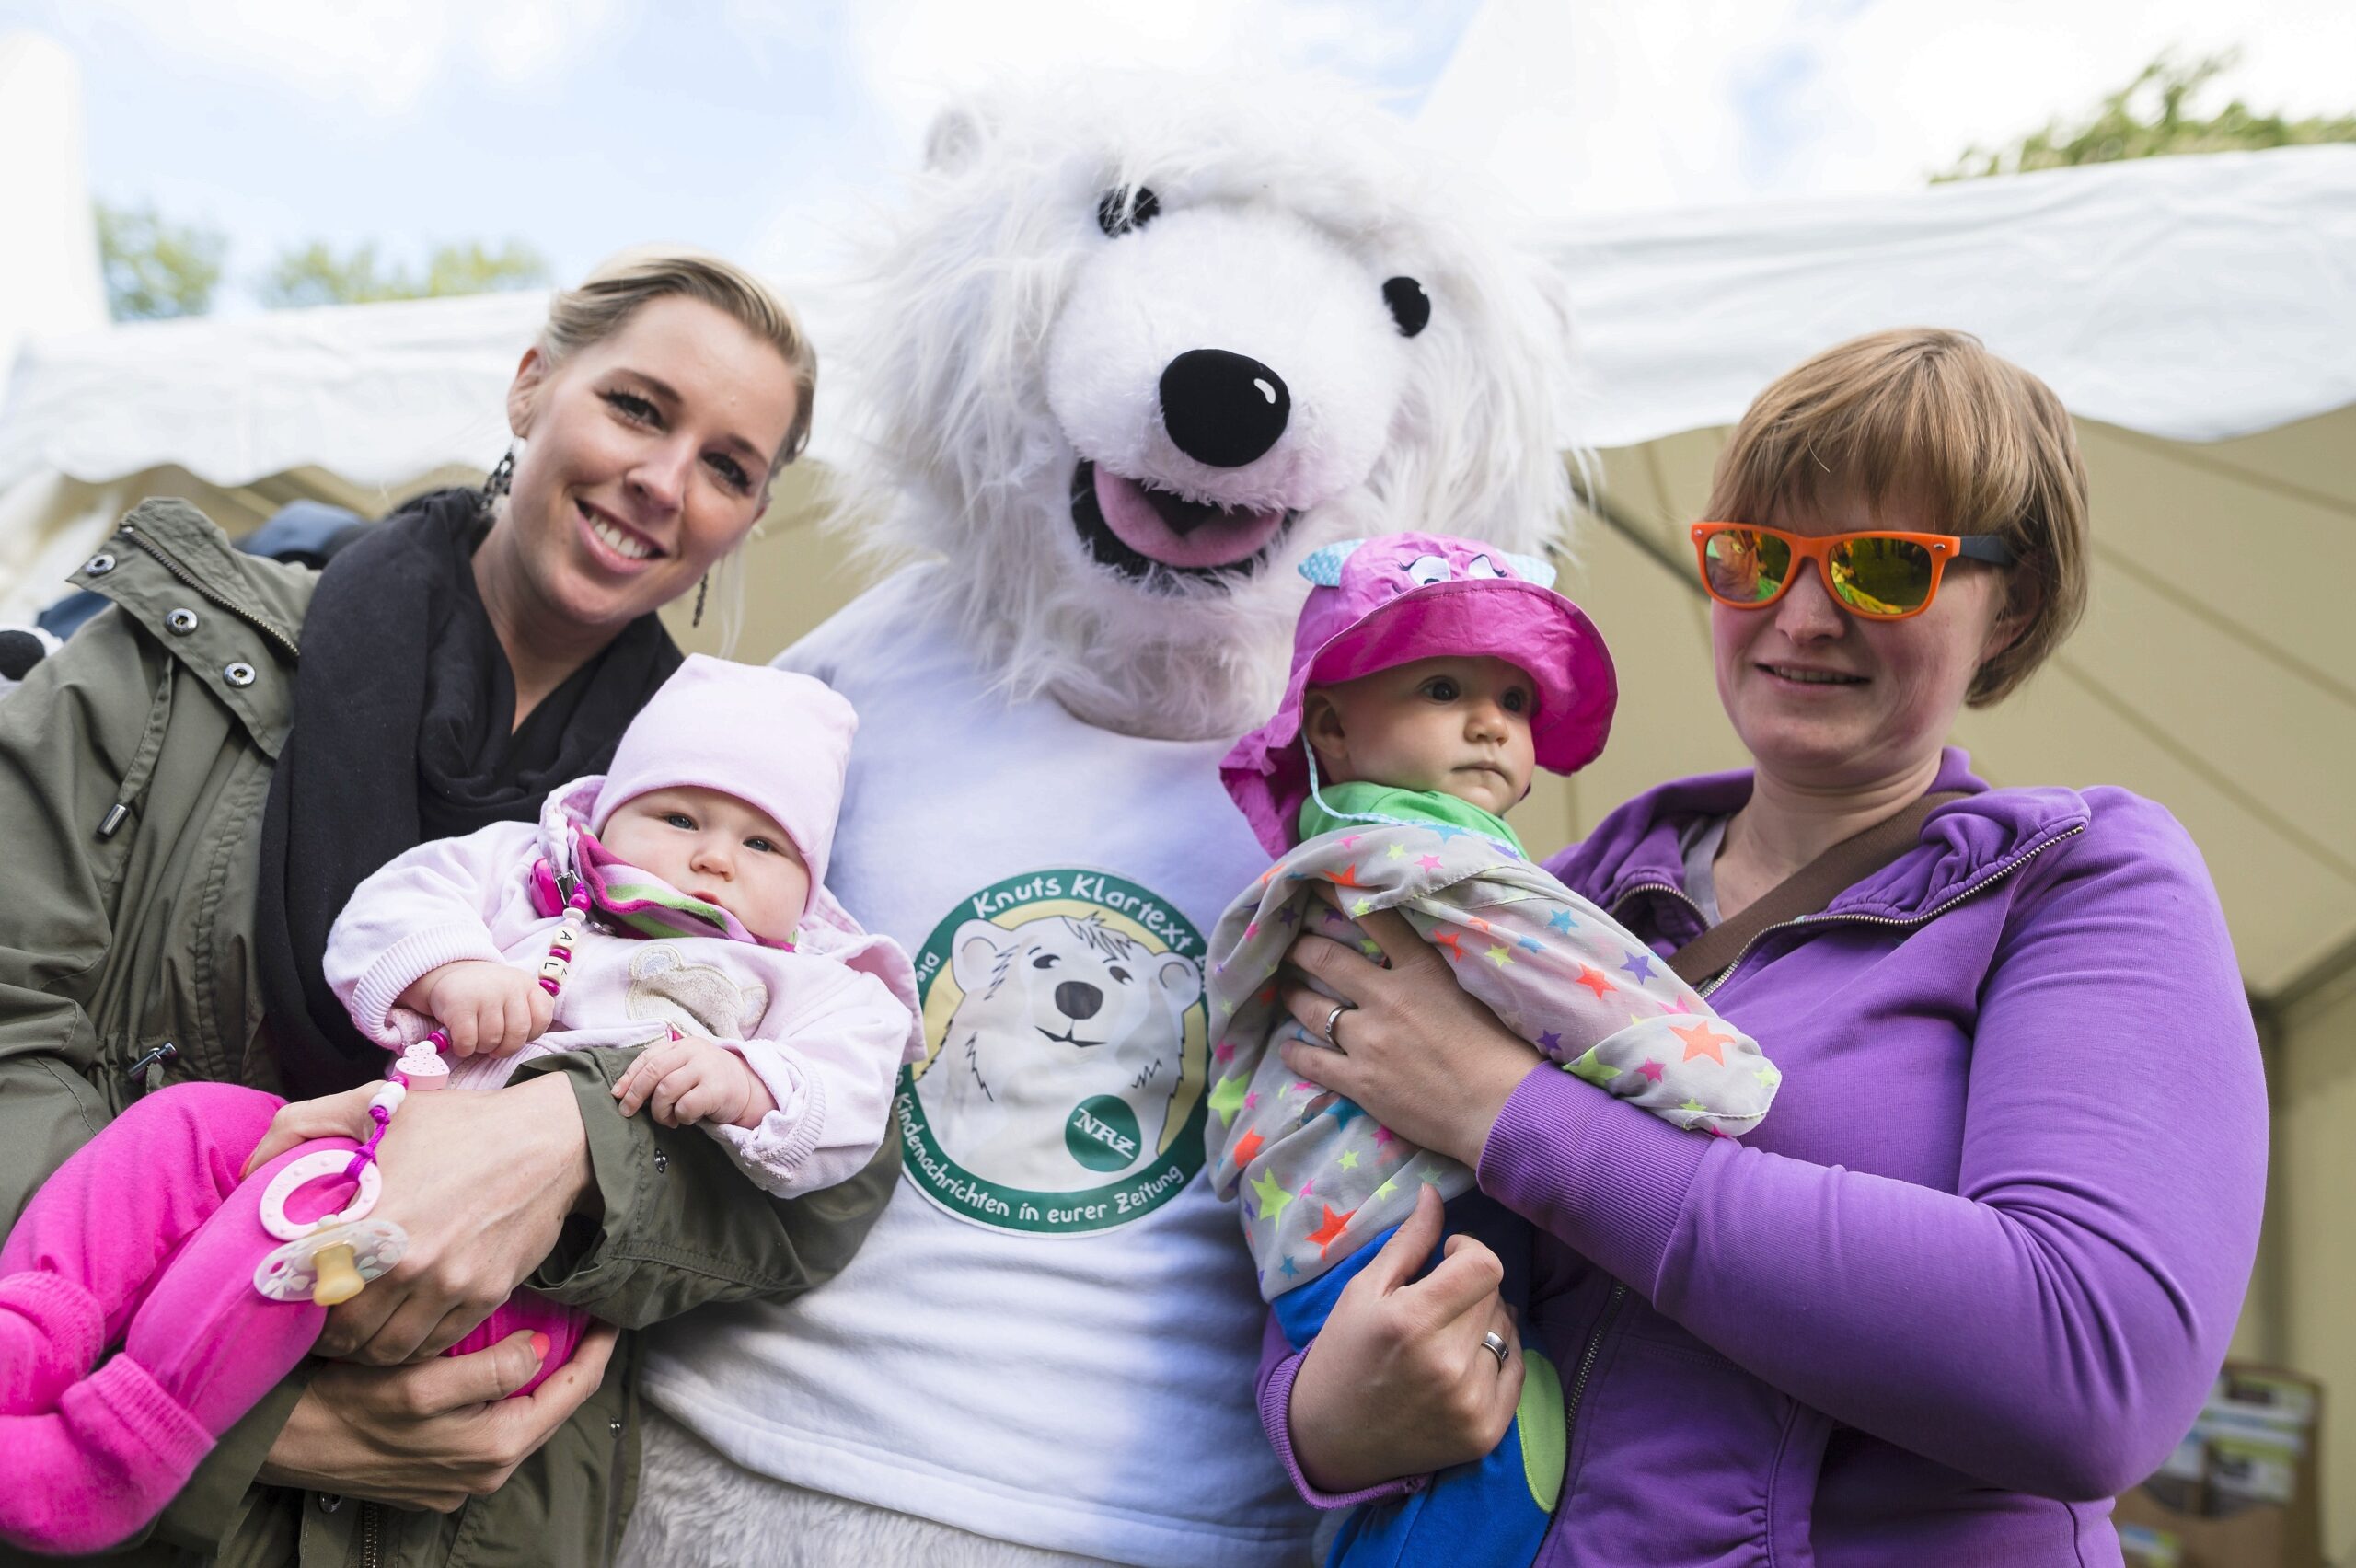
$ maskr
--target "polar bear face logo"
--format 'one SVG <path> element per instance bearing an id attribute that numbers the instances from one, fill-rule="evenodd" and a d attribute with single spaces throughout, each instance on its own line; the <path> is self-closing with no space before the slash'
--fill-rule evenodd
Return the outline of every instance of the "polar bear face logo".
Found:
<path id="1" fill-rule="evenodd" d="M 928 170 L 902 220 L 865 259 L 877 303 L 855 355 L 879 459 L 848 503 L 884 520 L 882 544 L 947 555 L 937 587 L 965 636 L 1020 697 L 1050 689 L 1082 719 L 1129 732 L 1195 738 L 1235 732 L 1272 707 L 1299 585 L 1282 566 L 1334 537 L 1429 527 L 1534 552 L 1567 514 L 1565 386 L 1572 353 L 1567 312 L 1551 271 L 1480 240 L 1484 226 L 1460 210 L 1454 172 L 1435 168 L 1379 109 L 1297 82 L 1102 75 L 1087 84 L 1034 85 L 952 107 L 934 126 Z"/>
<path id="2" fill-rule="evenodd" d="M 1012 1187 L 1054 1192 L 1095 1185 L 1143 1163 L 1159 1152 L 1182 1067 L 1186 1013 L 1201 994 L 1200 970 L 1193 960 L 1152 950 L 1094 917 L 1047 916 L 1008 928 L 976 917 L 958 928 L 951 948 L 952 974 L 964 997 L 948 1022 L 941 1048 L 916 1086 L 929 1122 L 954 1161 L 978 1178 Z M 1065 1133 L 1078 1108 L 1106 1095 L 1126 1104 L 1137 1134 L 1108 1132 L 1115 1151 L 1134 1154 L 1124 1166 L 1083 1168 L 1069 1152 Z"/>
<path id="3" fill-rule="evenodd" d="M 722 1040 L 749 1038 L 766 1012 L 768 999 L 766 987 L 756 983 L 741 988 L 724 971 L 712 965 L 689 963 L 673 943 L 657 941 L 646 944 L 631 954 L 627 1009 L 631 1020 L 660 1020 L 680 1030 Z"/>

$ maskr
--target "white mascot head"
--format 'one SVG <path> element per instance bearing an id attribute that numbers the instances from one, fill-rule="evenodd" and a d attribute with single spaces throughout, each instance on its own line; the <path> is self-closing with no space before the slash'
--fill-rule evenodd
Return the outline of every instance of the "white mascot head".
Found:
<path id="1" fill-rule="evenodd" d="M 862 270 L 872 326 L 848 356 L 875 451 L 848 502 L 878 548 L 945 556 L 937 606 L 1014 697 L 1050 693 L 1086 721 L 1131 733 L 1198 740 L 1230 735 L 1263 719 L 1276 698 L 1302 583 L 1291 566 L 1320 542 L 1411 528 L 1462 534 L 1535 553 L 1568 515 L 1567 475 L 1560 453 L 1571 349 L 1567 311 L 1549 271 L 1494 245 L 1451 197 L 1455 177 L 1410 145 L 1397 121 L 1353 96 L 1313 85 L 1100 75 L 1083 86 L 994 91 L 946 111 L 932 128 L 925 171 Z"/>

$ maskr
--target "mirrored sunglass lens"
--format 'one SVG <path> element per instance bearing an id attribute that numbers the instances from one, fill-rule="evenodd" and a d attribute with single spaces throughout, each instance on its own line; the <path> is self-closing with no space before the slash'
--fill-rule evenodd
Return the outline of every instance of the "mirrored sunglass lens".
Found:
<path id="1" fill-rule="evenodd" d="M 1790 550 L 1784 541 L 1747 529 L 1724 529 L 1708 536 L 1704 549 L 1710 592 L 1721 598 L 1738 605 L 1768 600 L 1781 590 L 1790 564 Z"/>
<path id="2" fill-rule="evenodd" d="M 1932 581 L 1933 562 L 1929 549 L 1911 541 L 1889 538 L 1862 538 L 1845 542 L 1830 552 L 1835 590 L 1844 602 L 1865 614 L 1893 616 L 1919 608 L 1926 600 Z"/>

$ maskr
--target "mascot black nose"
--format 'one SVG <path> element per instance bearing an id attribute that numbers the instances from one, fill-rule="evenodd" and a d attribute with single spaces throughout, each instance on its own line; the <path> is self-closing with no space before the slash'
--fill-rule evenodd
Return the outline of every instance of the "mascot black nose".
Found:
<path id="1" fill-rule="evenodd" d="M 1164 423 L 1173 443 L 1189 456 L 1208 466 L 1231 468 L 1248 465 L 1271 450 L 1287 428 L 1290 403 L 1288 389 L 1275 371 L 1250 357 L 1219 350 L 1199 349 L 1182 353 L 1169 363 L 1161 377 L 1160 389 Z"/>
<path id="2" fill-rule="evenodd" d="M 1076 1021 L 1090 1019 L 1101 1009 L 1103 997 L 1098 987 L 1080 982 L 1068 981 L 1057 984 L 1054 994 L 1057 1006 L 1068 1018 Z"/>

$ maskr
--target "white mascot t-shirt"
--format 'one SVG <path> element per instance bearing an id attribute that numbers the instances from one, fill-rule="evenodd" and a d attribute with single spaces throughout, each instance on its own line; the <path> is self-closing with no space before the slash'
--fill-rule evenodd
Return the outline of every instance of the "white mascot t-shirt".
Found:
<path id="1" fill-rule="evenodd" d="M 1022 1543 L 1169 1568 L 1258 1567 L 1296 1560 L 1312 1523 L 1272 1456 L 1257 1420 L 1253 1386 L 1265 1319 L 1233 1208 L 1214 1199 L 1201 1172 L 1208 1043 L 1205 939 L 1226 904 L 1266 862 L 1216 774 L 1227 744 L 1137 740 L 1083 724 L 1049 698 L 1014 705 L 988 694 L 968 654 L 916 614 L 920 566 L 873 589 L 778 661 L 832 684 L 860 714 L 828 882 L 866 928 L 895 938 L 915 957 L 931 1058 L 903 1079 L 894 1110 L 906 1144 L 901 1187 L 847 1271 L 798 1302 L 716 1308 L 652 1333 L 645 1382 L 657 1404 L 742 1465 L 779 1479 Z"/>

